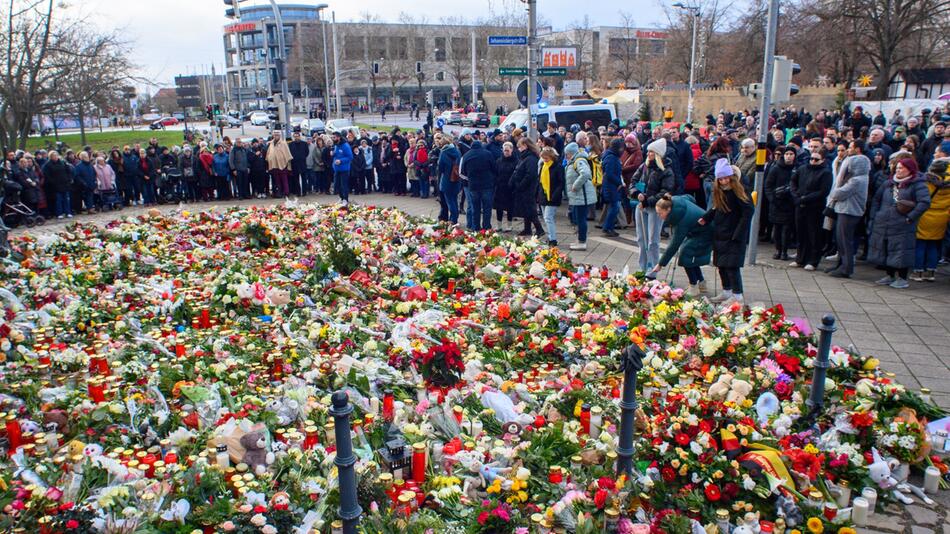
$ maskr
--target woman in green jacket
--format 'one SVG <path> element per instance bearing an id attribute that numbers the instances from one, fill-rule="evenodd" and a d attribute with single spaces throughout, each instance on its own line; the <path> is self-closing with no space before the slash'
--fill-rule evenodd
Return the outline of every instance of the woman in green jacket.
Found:
<path id="1" fill-rule="evenodd" d="M 695 204 L 691 195 L 672 196 L 665 194 L 657 203 L 655 207 L 659 218 L 673 227 L 673 234 L 668 246 L 656 266 L 648 273 L 653 277 L 662 268 L 668 264 L 679 251 L 678 264 L 685 270 L 689 283 L 689 287 L 686 293 L 689 296 L 697 296 L 707 290 L 701 267 L 710 263 L 712 244 L 712 225 L 698 225 L 698 220 L 704 216 L 704 210 Z"/>

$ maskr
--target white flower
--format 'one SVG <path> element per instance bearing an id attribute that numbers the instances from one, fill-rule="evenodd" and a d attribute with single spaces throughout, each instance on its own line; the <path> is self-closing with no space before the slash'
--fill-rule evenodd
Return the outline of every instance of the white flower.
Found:
<path id="1" fill-rule="evenodd" d="M 905 449 L 912 450 L 916 449 L 916 441 L 913 436 L 906 435 L 899 438 L 898 441 L 899 446 Z"/>
<path id="2" fill-rule="evenodd" d="M 698 456 L 698 455 L 702 454 L 703 450 L 703 448 L 700 444 L 695 441 L 691 441 L 690 444 L 690 449 L 693 453 L 694 454 Z"/>
<path id="3" fill-rule="evenodd" d="M 256 514 L 250 519 L 251 523 L 255 526 L 261 527 L 265 525 L 267 520 L 262 514 Z"/>
<path id="4" fill-rule="evenodd" d="M 752 491 L 756 487 L 756 483 L 750 476 L 746 475 L 743 479 L 743 488 L 747 491 Z"/>
<path id="5" fill-rule="evenodd" d="M 261 530 L 262 534 L 276 534 L 277 530 L 274 526 L 270 525 L 264 525 Z"/>

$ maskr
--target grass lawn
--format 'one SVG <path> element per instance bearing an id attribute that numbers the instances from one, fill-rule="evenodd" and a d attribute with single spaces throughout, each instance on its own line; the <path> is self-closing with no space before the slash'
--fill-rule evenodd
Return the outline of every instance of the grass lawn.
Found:
<path id="1" fill-rule="evenodd" d="M 132 145 L 137 142 L 145 146 L 152 137 L 157 138 L 160 146 L 169 146 L 180 145 L 183 141 L 183 131 L 175 131 L 149 130 L 145 127 L 131 130 L 101 132 L 87 132 L 86 141 L 94 150 L 109 151 L 114 146 Z M 44 137 L 30 137 L 27 142 L 27 151 L 33 151 L 40 149 L 49 149 L 55 146 L 56 138 L 51 135 Z M 59 139 L 74 151 L 82 149 L 81 136 L 76 133 L 60 135 Z"/>

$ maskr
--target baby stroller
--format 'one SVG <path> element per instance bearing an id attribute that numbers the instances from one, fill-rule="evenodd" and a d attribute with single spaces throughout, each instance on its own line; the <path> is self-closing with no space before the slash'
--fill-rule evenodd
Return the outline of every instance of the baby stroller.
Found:
<path id="1" fill-rule="evenodd" d="M 2 219 L 4 224 L 11 227 L 17 226 L 21 224 L 30 227 L 41 225 L 45 222 L 45 218 L 23 203 L 20 195 L 23 190 L 23 186 L 19 183 L 9 180 L 3 180 L 3 187 L 4 194 L 2 206 Z"/>
<path id="2" fill-rule="evenodd" d="M 159 198 L 160 202 L 166 204 L 182 202 L 184 199 L 183 192 L 182 171 L 176 167 L 167 166 L 163 168 L 163 178 L 160 190 Z"/>
<path id="3" fill-rule="evenodd" d="M 124 203 L 116 188 L 113 188 L 108 190 L 97 190 L 96 192 L 98 203 L 100 210 L 105 211 L 121 210 Z"/>

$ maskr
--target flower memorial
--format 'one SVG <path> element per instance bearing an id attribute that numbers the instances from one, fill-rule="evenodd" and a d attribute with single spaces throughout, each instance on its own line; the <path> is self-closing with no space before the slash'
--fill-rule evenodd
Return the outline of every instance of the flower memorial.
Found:
<path id="1" fill-rule="evenodd" d="M 665 284 L 595 266 L 577 266 L 555 249 L 413 219 L 392 209 L 279 206 L 125 218 L 100 227 L 75 224 L 55 236 L 15 240 L 20 259 L 3 263 L 0 338 L 0 453 L 0 527 L 4 532 L 337 533 L 340 497 L 330 393 L 343 389 L 349 398 L 362 532 L 528 533 L 535 532 L 710 533 L 802 532 L 851 534 L 875 506 L 928 497 L 907 477 L 928 467 L 948 471 L 926 424 L 947 415 L 927 400 L 894 382 L 873 357 L 835 346 L 830 356 L 824 410 L 812 426 L 806 401 L 818 350 L 811 332 L 776 308 L 716 308 Z M 632 344 L 642 349 L 632 473 L 617 473 L 622 351 Z"/>

